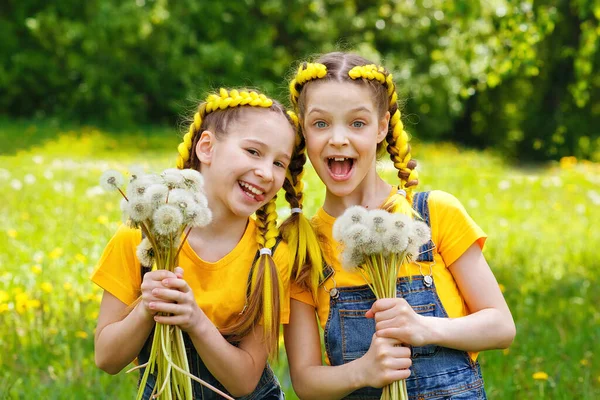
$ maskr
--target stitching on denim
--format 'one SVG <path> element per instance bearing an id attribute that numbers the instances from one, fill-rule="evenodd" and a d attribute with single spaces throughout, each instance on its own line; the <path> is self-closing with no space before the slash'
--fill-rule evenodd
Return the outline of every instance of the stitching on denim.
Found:
<path id="1" fill-rule="evenodd" d="M 420 394 L 424 399 L 434 399 L 436 398 L 455 395 L 467 392 L 471 390 L 476 389 L 483 387 L 483 379 L 477 379 L 476 381 L 450 389 L 444 390 L 437 390 Z"/>

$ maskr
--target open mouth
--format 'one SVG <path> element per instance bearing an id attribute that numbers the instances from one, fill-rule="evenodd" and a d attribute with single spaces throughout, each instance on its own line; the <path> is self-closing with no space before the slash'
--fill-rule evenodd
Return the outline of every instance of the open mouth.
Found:
<path id="1" fill-rule="evenodd" d="M 243 181 L 238 181 L 238 184 L 244 194 L 251 199 L 257 201 L 257 202 L 261 202 L 265 199 L 264 192 L 264 191 L 259 188 L 258 187 Z"/>
<path id="2" fill-rule="evenodd" d="M 334 180 L 338 181 L 342 181 L 348 179 L 352 173 L 355 160 L 353 158 L 343 157 L 327 157 L 327 163 L 330 174 Z"/>

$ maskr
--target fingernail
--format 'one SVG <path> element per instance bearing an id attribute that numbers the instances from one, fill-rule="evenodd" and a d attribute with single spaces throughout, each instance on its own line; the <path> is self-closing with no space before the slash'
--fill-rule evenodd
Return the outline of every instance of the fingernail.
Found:
<path id="1" fill-rule="evenodd" d="M 167 280 L 169 279 L 165 279 L 162 281 L 163 285 L 168 286 L 169 281 Z"/>

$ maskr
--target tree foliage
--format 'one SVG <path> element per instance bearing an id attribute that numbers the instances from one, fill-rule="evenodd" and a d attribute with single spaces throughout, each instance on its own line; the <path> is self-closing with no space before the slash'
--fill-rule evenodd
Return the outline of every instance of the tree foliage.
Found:
<path id="1" fill-rule="evenodd" d="M 600 0 L 513 1 L 509 0 L 469 1 L 419 0 L 372 1 L 344 0 L 248 0 L 229 2 L 208 2 L 192 0 L 104 0 L 45 2 L 30 0 L 7 0 L 0 7 L 0 112 L 12 116 L 39 117 L 56 116 L 78 121 L 115 124 L 155 122 L 170 123 L 207 89 L 222 86 L 257 86 L 276 97 L 285 98 L 286 81 L 295 66 L 295 61 L 317 53 L 340 49 L 357 51 L 392 70 L 406 103 L 404 111 L 408 129 L 417 137 L 435 140 L 453 140 L 480 147 L 495 147 L 510 156 L 528 159 L 546 159 L 569 155 L 600 159 L 599 45 Z"/>

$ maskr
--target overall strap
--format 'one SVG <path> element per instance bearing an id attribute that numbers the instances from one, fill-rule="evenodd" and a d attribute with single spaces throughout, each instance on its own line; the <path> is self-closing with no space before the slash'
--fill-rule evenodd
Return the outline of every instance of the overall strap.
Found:
<path id="1" fill-rule="evenodd" d="M 430 215 L 428 204 L 428 199 L 430 192 L 429 191 L 425 192 L 418 192 L 414 194 L 413 199 L 413 208 L 421 217 L 424 222 L 431 228 Z M 419 250 L 420 255 L 418 257 L 416 261 L 426 261 L 431 262 L 435 259 L 433 257 L 434 253 L 433 251 L 434 245 L 431 239 L 429 242 L 422 246 Z"/>

